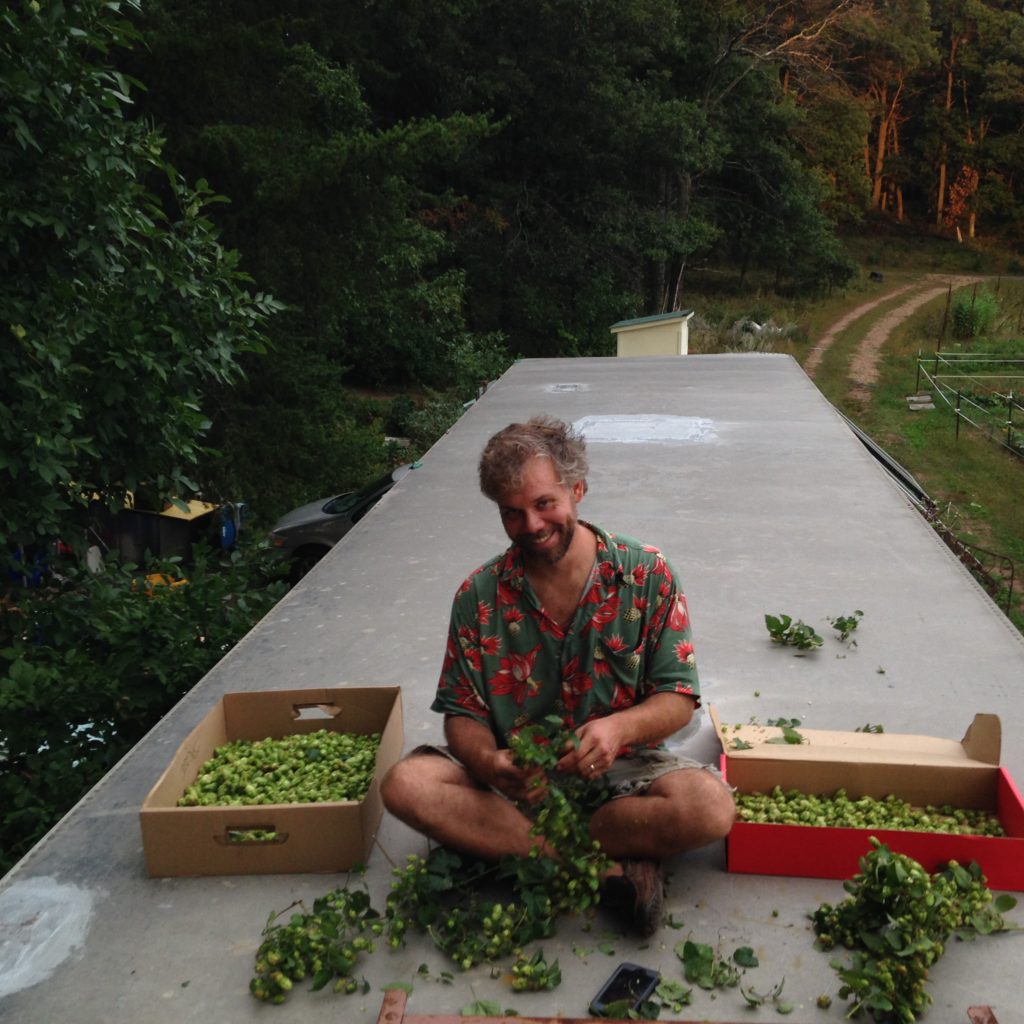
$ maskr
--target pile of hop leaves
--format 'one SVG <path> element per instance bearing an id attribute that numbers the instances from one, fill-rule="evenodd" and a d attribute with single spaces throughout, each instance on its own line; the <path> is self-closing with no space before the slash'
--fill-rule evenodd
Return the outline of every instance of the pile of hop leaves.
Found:
<path id="1" fill-rule="evenodd" d="M 835 908 L 825 902 L 811 917 L 820 945 L 826 950 L 840 944 L 853 952 L 851 961 L 834 960 L 832 964 L 841 978 L 840 998 L 853 1000 L 848 1017 L 867 1011 L 877 1020 L 893 1020 L 906 1024 L 913 1023 L 932 1001 L 925 988 L 930 969 L 941 956 L 950 936 L 986 934 L 1009 929 L 1001 915 L 1016 905 L 1015 898 L 1003 895 L 994 900 L 976 863 L 967 868 L 951 861 L 945 870 L 932 875 L 909 856 L 893 852 L 872 836 L 870 852 L 860 859 L 860 872 L 843 884 L 850 896 Z"/>
<path id="2" fill-rule="evenodd" d="M 528 857 L 509 856 L 496 865 L 469 858 L 443 848 L 434 848 L 426 858 L 411 855 L 405 868 L 396 871 L 385 912 L 389 945 L 396 949 L 411 927 L 427 934 L 435 945 L 464 969 L 509 956 L 520 957 L 525 944 L 554 935 L 555 919 L 562 914 L 585 912 L 599 903 L 601 880 L 611 863 L 588 833 L 590 814 L 602 798 L 603 787 L 577 777 L 551 774 L 572 736 L 565 732 L 560 719 L 553 718 L 545 724 L 527 727 L 515 736 L 510 745 L 517 765 L 541 767 L 549 778 L 544 797 L 534 806 L 531 834 L 543 837 L 558 857 L 544 856 L 535 847 Z M 490 882 L 511 885 L 513 898 L 500 900 L 486 894 Z"/>
<path id="3" fill-rule="evenodd" d="M 374 951 L 374 938 L 384 932 L 380 914 L 373 909 L 367 889 L 361 883 L 352 888 L 347 884 L 317 899 L 312 910 L 292 914 L 285 924 L 280 920 L 297 906 L 302 907 L 301 901 L 281 912 L 271 914 L 263 931 L 263 940 L 256 954 L 255 975 L 250 982 L 250 990 L 257 999 L 275 1004 L 283 1003 L 296 983 L 312 978 L 312 991 L 320 990 L 333 981 L 335 992 L 353 993 L 367 990 L 367 983 L 357 981 L 354 975 L 361 957 Z"/>
<path id="4" fill-rule="evenodd" d="M 540 991 L 554 989 L 561 983 L 561 973 L 557 959 L 548 964 L 542 950 L 538 949 L 530 956 L 520 955 L 512 965 L 512 980 L 511 985 L 514 991 Z"/>

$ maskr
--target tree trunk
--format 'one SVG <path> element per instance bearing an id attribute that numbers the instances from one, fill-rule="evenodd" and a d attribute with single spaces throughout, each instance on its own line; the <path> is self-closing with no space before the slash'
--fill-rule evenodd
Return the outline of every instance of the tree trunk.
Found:
<path id="1" fill-rule="evenodd" d="M 890 135 L 894 132 L 898 121 L 898 111 L 903 82 L 901 78 L 897 84 L 890 101 L 888 83 L 883 83 L 872 89 L 878 100 L 879 124 L 872 171 L 872 207 L 876 209 L 885 209 L 883 195 L 885 158 L 888 152 Z"/>
<path id="2" fill-rule="evenodd" d="M 940 145 L 936 202 L 936 225 L 941 226 L 943 222 L 946 196 L 948 171 L 948 143 L 945 136 Z M 947 131 L 953 103 L 954 68 L 959 40 L 957 36 L 952 36 L 950 44 L 950 52 L 948 61 L 946 65 L 946 93 L 944 105 L 945 127 Z"/>
<path id="3" fill-rule="evenodd" d="M 898 222 L 904 221 L 904 210 L 902 185 L 897 181 L 893 187 L 893 196 L 895 201 L 896 213 L 896 218 Z M 900 152 L 899 135 L 899 121 L 894 112 L 890 122 L 892 137 L 891 149 L 894 155 L 898 156 Z"/>
<path id="4" fill-rule="evenodd" d="M 679 308 L 683 287 L 683 280 L 687 259 L 685 254 L 677 254 L 667 260 L 649 261 L 647 277 L 647 290 L 645 298 L 645 313 L 652 314 L 670 312 Z M 668 211 L 672 210 L 679 219 L 685 221 L 689 214 L 692 180 L 690 174 L 680 173 L 670 176 L 665 169 L 659 169 L 658 174 L 659 204 L 664 217 L 668 220 Z"/>
<path id="5" fill-rule="evenodd" d="M 872 192 L 871 199 L 872 209 L 883 209 L 883 171 L 887 139 L 889 131 L 889 119 L 888 86 L 883 83 L 878 90 L 878 96 L 879 122 L 871 169 Z"/>

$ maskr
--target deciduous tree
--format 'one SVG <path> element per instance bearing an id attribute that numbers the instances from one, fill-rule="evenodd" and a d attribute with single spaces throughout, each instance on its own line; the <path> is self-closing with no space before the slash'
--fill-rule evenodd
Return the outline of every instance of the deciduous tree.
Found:
<path id="1" fill-rule="evenodd" d="M 110 49 L 134 42 L 135 34 L 122 15 L 137 4 L 86 0 L 68 5 L 25 0 L 0 12 L 0 328 L 7 338 L 0 347 L 0 540 L 29 543 L 59 536 L 73 544 L 96 498 L 116 509 L 143 482 L 161 495 L 190 493 L 209 423 L 203 400 L 211 387 L 238 379 L 240 353 L 262 349 L 261 328 L 278 306 L 268 295 L 250 292 L 236 252 L 223 248 L 206 210 L 217 198 L 202 180 L 193 189 L 162 156 L 163 140 L 152 127 L 128 117 L 133 83 L 111 65 Z"/>

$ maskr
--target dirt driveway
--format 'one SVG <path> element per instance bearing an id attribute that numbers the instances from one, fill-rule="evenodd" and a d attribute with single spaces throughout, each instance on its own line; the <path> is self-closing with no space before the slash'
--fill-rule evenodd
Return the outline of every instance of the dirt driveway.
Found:
<path id="1" fill-rule="evenodd" d="M 809 353 L 804 365 L 805 372 L 813 379 L 824 355 L 841 333 L 877 307 L 907 293 L 913 293 L 908 299 L 885 314 L 868 330 L 852 357 L 848 373 L 850 396 L 864 402 L 870 401 L 872 387 L 878 380 L 878 362 L 881 350 L 893 331 L 925 304 L 947 292 L 950 286 L 955 289 L 986 280 L 983 275 L 963 275 L 950 277 L 937 274 L 927 274 L 917 280 L 886 292 L 850 311 L 829 327 Z"/>

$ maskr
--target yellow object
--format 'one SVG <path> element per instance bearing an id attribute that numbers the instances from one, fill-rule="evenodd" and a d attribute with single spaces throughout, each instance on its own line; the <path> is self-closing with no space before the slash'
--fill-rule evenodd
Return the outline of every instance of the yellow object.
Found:
<path id="1" fill-rule="evenodd" d="M 184 578 L 176 578 L 163 573 L 153 573 L 144 577 L 144 589 L 148 596 L 153 597 L 157 587 L 166 586 L 172 588 L 180 587 L 188 583 L 188 580 Z M 137 583 L 140 581 L 134 581 L 133 586 Z"/>
<path id="2" fill-rule="evenodd" d="M 136 509 L 134 503 L 134 495 L 129 491 L 125 499 L 125 507 L 141 513 L 152 514 L 187 521 L 195 520 L 216 510 L 219 506 L 215 504 L 197 500 L 191 500 L 184 502 L 185 508 L 173 502 L 168 502 L 160 512 L 150 509 Z"/>

